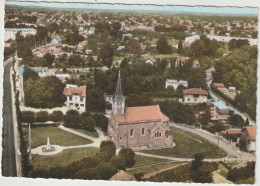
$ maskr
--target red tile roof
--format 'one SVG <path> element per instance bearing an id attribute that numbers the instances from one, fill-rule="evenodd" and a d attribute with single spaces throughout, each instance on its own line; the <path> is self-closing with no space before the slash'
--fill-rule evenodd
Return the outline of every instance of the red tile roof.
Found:
<path id="1" fill-rule="evenodd" d="M 198 60 L 196 60 L 193 62 L 195 65 L 199 65 L 200 64 Z"/>
<path id="2" fill-rule="evenodd" d="M 182 58 L 178 58 L 177 57 L 176 62 L 180 62 L 185 63 L 183 62 L 187 62 L 191 59 L 188 57 L 184 57 Z"/>
<path id="3" fill-rule="evenodd" d="M 162 113 L 161 114 L 160 107 L 157 105 L 153 106 L 149 106 L 131 107 L 126 107 L 125 110 L 125 114 L 121 115 L 117 115 L 118 124 L 131 124 L 136 123 L 155 122 L 168 122 L 169 120 L 169 118 Z"/>
<path id="4" fill-rule="evenodd" d="M 252 140 L 256 140 L 256 126 L 248 126 L 244 128 L 247 130 L 247 131 L 251 139 Z"/>
<path id="5" fill-rule="evenodd" d="M 204 90 L 200 88 L 192 88 L 184 90 L 183 89 L 183 93 L 187 95 L 208 95 L 208 93 Z"/>
<path id="6" fill-rule="evenodd" d="M 145 50 L 147 46 L 145 45 L 141 45 L 141 50 Z"/>
<path id="7" fill-rule="evenodd" d="M 86 86 L 79 86 L 81 87 L 77 87 L 65 88 L 63 94 L 66 96 L 72 96 L 73 94 L 77 94 L 81 96 L 82 97 L 86 97 Z"/>
<path id="8" fill-rule="evenodd" d="M 224 88 L 225 87 L 223 83 L 214 83 L 214 85 L 213 83 L 214 87 L 223 87 Z"/>
<path id="9" fill-rule="evenodd" d="M 150 60 L 154 63 L 157 61 L 153 58 L 150 58 Z"/>
<path id="10" fill-rule="evenodd" d="M 230 130 L 226 130 L 226 131 L 228 135 L 237 134 L 242 134 L 242 130 L 240 129 L 228 129 Z"/>

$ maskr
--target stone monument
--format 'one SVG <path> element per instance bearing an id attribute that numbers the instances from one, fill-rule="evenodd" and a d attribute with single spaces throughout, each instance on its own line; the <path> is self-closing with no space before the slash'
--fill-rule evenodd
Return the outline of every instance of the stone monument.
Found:
<path id="1" fill-rule="evenodd" d="M 50 143 L 49 137 L 47 137 L 47 145 L 45 145 L 42 149 L 43 152 L 50 152 L 55 151 L 54 145 L 53 147 Z"/>

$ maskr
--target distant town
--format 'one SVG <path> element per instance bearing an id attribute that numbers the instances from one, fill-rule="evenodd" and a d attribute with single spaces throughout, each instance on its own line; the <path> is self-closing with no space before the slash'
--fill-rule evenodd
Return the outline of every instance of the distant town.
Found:
<path id="1" fill-rule="evenodd" d="M 220 183 L 253 184 L 255 180 L 256 120 L 256 103 L 258 24 L 257 16 L 229 15 L 205 15 L 186 13 L 149 12 L 101 10 L 96 11 L 89 9 L 78 11 L 68 8 L 62 9 L 6 5 L 5 9 L 4 48 L 4 66 L 3 137 L 2 174 L 6 176 L 37 178 L 138 181 L 201 183 Z"/>

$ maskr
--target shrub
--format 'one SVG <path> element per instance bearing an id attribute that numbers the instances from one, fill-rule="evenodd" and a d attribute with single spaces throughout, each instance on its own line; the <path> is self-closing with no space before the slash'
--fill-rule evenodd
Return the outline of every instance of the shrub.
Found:
<path id="1" fill-rule="evenodd" d="M 122 148 L 119 152 L 119 156 L 122 156 L 125 160 L 125 166 L 129 168 L 130 167 L 134 166 L 135 162 L 135 155 L 134 151 L 130 148 Z"/>

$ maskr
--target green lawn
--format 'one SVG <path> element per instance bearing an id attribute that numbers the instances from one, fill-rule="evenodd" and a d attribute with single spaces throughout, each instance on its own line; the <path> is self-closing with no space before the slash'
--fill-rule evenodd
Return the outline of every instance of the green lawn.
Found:
<path id="1" fill-rule="evenodd" d="M 85 134 L 92 137 L 97 138 L 99 137 L 97 136 L 99 136 L 97 132 L 91 132 L 83 129 L 79 129 L 69 128 L 73 130 L 74 130 L 83 134 Z"/>
<path id="2" fill-rule="evenodd" d="M 177 146 L 170 148 L 159 149 L 149 150 L 143 150 L 142 152 L 146 153 L 159 155 L 166 156 L 182 158 L 192 158 L 194 153 L 203 153 L 205 158 L 221 158 L 226 156 L 226 153 L 219 148 L 215 145 L 209 142 L 203 138 L 191 133 L 187 132 L 174 128 L 172 128 L 174 138 L 174 142 Z"/>
<path id="3" fill-rule="evenodd" d="M 51 156 L 37 156 L 33 157 L 32 162 L 33 168 L 36 169 L 48 169 L 54 167 L 62 166 L 66 166 L 73 162 L 74 161 L 80 160 L 84 158 L 89 156 L 93 156 L 97 153 L 99 149 L 98 148 L 90 147 L 88 148 L 83 148 L 69 149 L 65 150 L 58 154 Z"/>
<path id="4" fill-rule="evenodd" d="M 145 60 L 151 58 L 152 57 L 157 59 L 161 58 L 159 59 L 167 58 L 180 57 L 180 55 L 176 53 L 171 53 L 173 54 L 150 54 L 144 57 Z"/>
<path id="5" fill-rule="evenodd" d="M 88 144 L 92 142 L 91 140 L 75 135 L 58 128 L 58 127 L 49 126 L 47 127 L 32 127 L 32 148 L 34 148 L 41 145 L 47 144 L 47 137 L 49 137 L 50 141 L 51 144 L 63 146 L 71 146 Z M 23 128 L 23 133 L 28 147 L 28 128 Z"/>
<path id="6" fill-rule="evenodd" d="M 167 40 L 169 44 L 169 45 L 173 46 L 178 44 L 179 42 L 180 41 L 173 38 L 171 39 L 167 39 Z M 147 41 L 150 43 L 148 44 L 155 45 L 157 44 L 158 38 L 154 38 L 150 41 Z"/>

